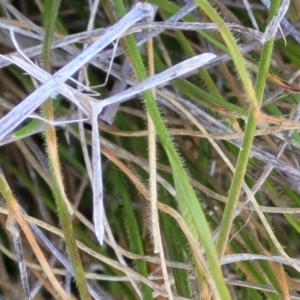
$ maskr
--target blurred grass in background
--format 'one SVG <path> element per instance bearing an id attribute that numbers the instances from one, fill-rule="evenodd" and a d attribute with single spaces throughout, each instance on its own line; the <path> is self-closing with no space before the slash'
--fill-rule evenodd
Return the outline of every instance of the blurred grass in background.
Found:
<path id="1" fill-rule="evenodd" d="M 15 199 L 45 234 L 36 238 L 54 274 L 66 292 L 75 298 L 88 299 L 88 292 L 96 299 L 241 299 L 300 299 L 299 274 L 291 260 L 298 258 L 299 238 L 299 159 L 300 137 L 297 131 L 299 115 L 299 89 L 298 73 L 300 44 L 284 29 L 263 45 L 245 29 L 257 26 L 262 33 L 281 5 L 281 1 L 274 0 L 269 11 L 260 1 L 248 1 L 252 10 L 246 11 L 243 1 L 176 1 L 148 1 L 158 7 L 154 22 L 166 22 L 180 12 L 181 16 L 173 21 L 196 22 L 214 22 L 218 30 L 165 30 L 153 38 L 153 44 L 137 46 L 137 42 L 158 29 L 151 28 L 121 39 L 118 44 L 123 54 L 107 58 L 101 52 L 93 63 L 74 75 L 75 79 L 100 94 L 99 100 L 122 91 L 149 76 L 162 71 L 199 53 L 214 52 L 220 59 L 188 77 L 174 80 L 167 87 L 160 87 L 121 105 L 115 117 L 112 111 L 99 121 L 101 136 L 105 209 L 111 235 L 107 235 L 104 246 L 99 246 L 92 228 L 92 189 L 89 175 L 91 146 L 90 121 L 85 121 L 81 127 L 76 123 L 57 126 L 56 135 L 46 123 L 29 119 L 15 135 L 1 141 L 0 164 L 2 172 L 0 183 L 1 198 L 0 231 L 0 295 L 6 299 L 57 299 L 64 298 L 43 274 L 34 246 L 12 220 L 15 216 L 11 208 Z M 34 63 L 53 73 L 73 58 L 79 50 L 92 41 L 92 33 L 63 48 L 49 51 L 54 40 L 86 31 L 95 5 L 94 28 L 106 28 L 115 23 L 135 4 L 131 1 L 107 0 L 100 3 L 89 1 L 11 1 L 0 1 L 2 12 L 0 23 L 15 26 L 36 34 L 36 39 L 16 32 L 16 38 L 22 50 L 43 43 L 39 56 L 29 55 Z M 0 116 L 4 115 L 35 89 L 39 84 L 14 65 L 0 69 Z M 43 116 L 51 119 L 52 109 L 56 120 L 77 119 L 76 108 L 58 94 L 56 99 L 43 106 Z M 298 1 L 292 0 L 286 16 L 296 30 L 299 26 L 300 8 Z M 8 30 L 0 28 L 1 53 L 6 54 L 15 50 Z M 60 179 L 75 214 L 69 215 L 60 204 Z M 148 157 L 154 146 L 148 143 L 148 134 L 153 125 L 156 131 L 156 161 Z M 158 208 L 159 226 L 154 226 L 150 198 Z M 27 265 L 25 272 L 20 276 L 16 254 L 21 265 L 25 261 Z M 113 62 L 107 83 L 101 86 L 106 81 L 110 58 Z M 80 130 L 84 131 L 87 145 L 85 149 Z M 241 25 L 238 33 L 230 24 Z M 70 86 L 83 89 L 70 80 Z M 149 177 L 149 170 L 154 170 L 155 177 Z M 54 163 L 50 155 L 55 148 Z M 109 45 L 106 50 L 113 50 L 114 45 Z M 51 246 L 44 246 L 47 238 Z M 7 207 L 11 217 L 7 219 Z"/>

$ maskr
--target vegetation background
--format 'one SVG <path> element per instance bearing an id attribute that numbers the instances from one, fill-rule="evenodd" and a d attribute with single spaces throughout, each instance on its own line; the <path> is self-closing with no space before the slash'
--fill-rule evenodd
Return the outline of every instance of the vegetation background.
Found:
<path id="1" fill-rule="evenodd" d="M 300 41 L 299 34 L 300 4 L 298 0 L 273 0 L 269 9 L 263 1 L 205 0 L 185 1 L 149 0 L 157 8 L 154 20 L 148 19 L 137 24 L 131 34 L 109 45 L 70 79 L 68 85 L 87 95 L 93 91 L 93 99 L 104 99 L 113 94 L 120 93 L 142 81 L 198 54 L 209 52 L 216 54 L 216 58 L 188 76 L 175 79 L 166 86 L 159 86 L 116 107 L 110 107 L 99 118 L 106 235 L 102 247 L 95 236 L 93 224 L 93 186 L 98 178 L 93 178 L 91 157 L 92 145 L 96 145 L 91 135 L 91 122 L 78 112 L 76 107 L 59 94 L 45 102 L 35 111 L 44 119 L 55 120 L 56 127 L 45 121 L 28 118 L 11 134 L 0 140 L 0 193 L 0 299 L 280 299 L 300 299 L 299 229 L 300 181 L 299 91 Z M 0 32 L 1 54 L 13 53 L 18 46 L 33 61 L 32 68 L 39 66 L 53 74 L 70 61 L 83 49 L 124 16 L 135 4 L 132 0 L 70 1 L 48 0 L 9 1 L 1 0 Z M 16 64 L 0 56 L 0 117 L 4 116 L 42 83 L 27 74 Z M 69 213 L 66 203 L 71 203 L 73 214 Z M 58 41 L 65 42 L 58 49 L 55 45 Z M 8 28 L 15 32 L 15 42 Z"/>

